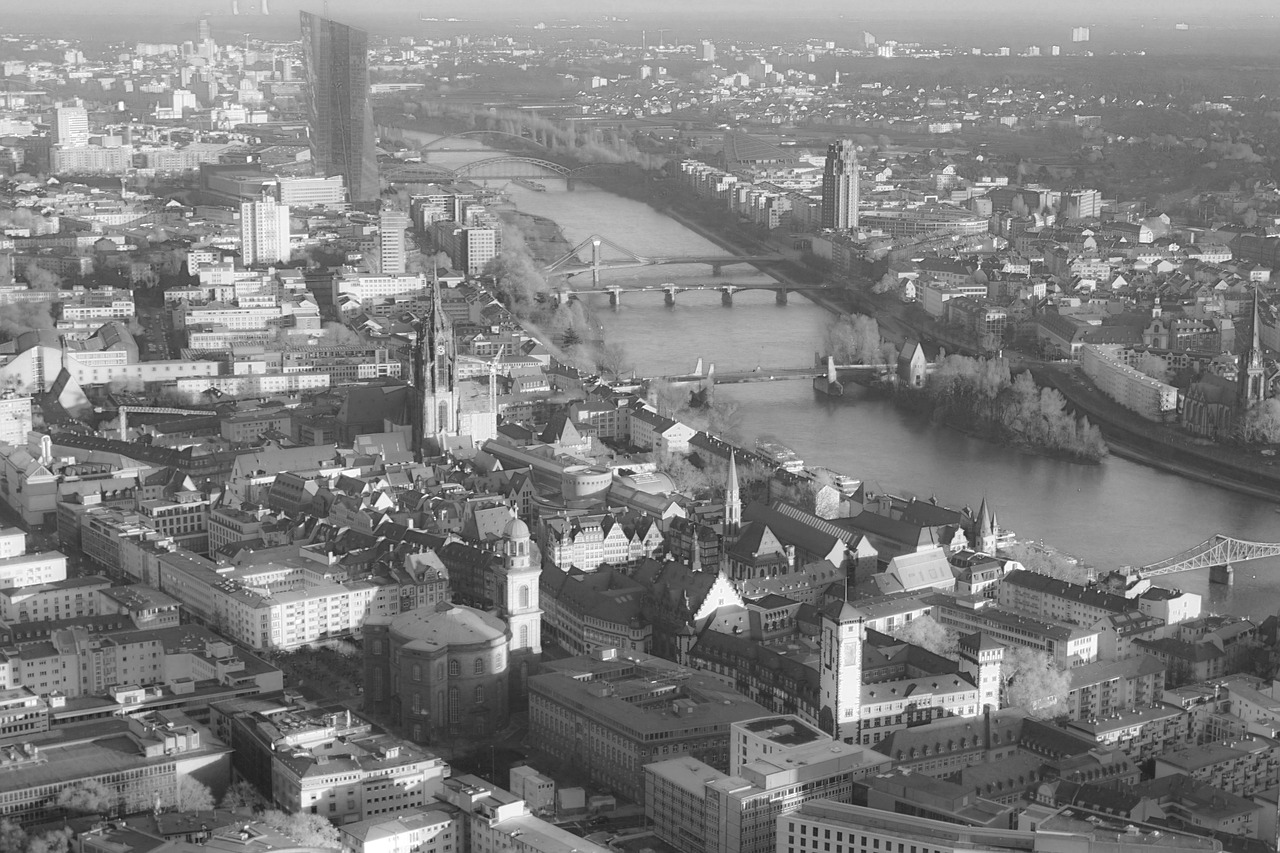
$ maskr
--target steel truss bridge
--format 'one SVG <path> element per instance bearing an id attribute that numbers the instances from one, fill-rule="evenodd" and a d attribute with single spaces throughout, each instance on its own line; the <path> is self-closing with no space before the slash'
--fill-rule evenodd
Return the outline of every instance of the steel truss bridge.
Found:
<path id="1" fill-rule="evenodd" d="M 1280 556 L 1280 543 L 1264 543 L 1241 540 L 1218 534 L 1199 544 L 1180 553 L 1155 563 L 1141 567 L 1138 571 L 1142 577 L 1150 577 L 1216 566 L 1221 566 L 1259 559 Z"/>

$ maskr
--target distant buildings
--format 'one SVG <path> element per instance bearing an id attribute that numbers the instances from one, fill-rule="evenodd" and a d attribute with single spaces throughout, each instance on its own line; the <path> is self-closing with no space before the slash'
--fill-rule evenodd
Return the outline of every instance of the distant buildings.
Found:
<path id="1" fill-rule="evenodd" d="M 304 69 L 308 84 L 307 100 L 313 161 L 318 172 L 324 176 L 343 175 L 351 203 L 376 201 L 379 193 L 373 120 L 368 87 L 368 37 L 367 32 L 303 11 L 301 18 Z"/>

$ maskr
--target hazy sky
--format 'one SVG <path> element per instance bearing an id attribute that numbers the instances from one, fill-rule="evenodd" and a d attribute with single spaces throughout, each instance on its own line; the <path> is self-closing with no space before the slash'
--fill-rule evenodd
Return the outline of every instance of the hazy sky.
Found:
<path id="1" fill-rule="evenodd" d="M 401 12 L 408 15 L 464 16 L 473 18 L 559 16 L 599 16 L 605 14 L 640 17 L 729 14 L 768 18 L 784 15 L 810 17 L 833 13 L 861 17 L 905 17 L 921 14 L 935 14 L 951 18 L 1014 14 L 1021 18 L 1050 15 L 1056 17 L 1122 17 L 1195 15 L 1252 14 L 1274 15 L 1280 10 L 1273 0 L 1216 0 L 1212 4 L 1199 0 L 1130 0 L 1126 4 L 1108 0 L 983 0 L 966 3 L 961 0 L 811 0 L 799 5 L 783 5 L 774 0 L 557 0 L 330 0 L 329 7 L 333 17 L 358 16 L 375 9 L 379 15 Z M 45 0 L 37 4 L 23 4 L 23 12 L 38 11 L 52 15 L 67 14 L 141 13 L 193 17 L 205 10 L 219 15 L 230 9 L 231 0 Z M 300 7 L 320 11 L 323 0 L 268 0 L 274 16 L 295 13 Z M 240 0 L 243 8 L 261 0 Z"/>

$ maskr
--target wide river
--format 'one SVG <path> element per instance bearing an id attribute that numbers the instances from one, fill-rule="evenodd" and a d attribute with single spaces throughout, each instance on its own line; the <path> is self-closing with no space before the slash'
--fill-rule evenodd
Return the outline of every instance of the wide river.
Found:
<path id="1" fill-rule="evenodd" d="M 743 438 L 749 443 L 761 435 L 780 438 L 806 460 L 864 480 L 873 491 L 931 497 L 953 507 L 976 506 L 985 497 L 1004 528 L 1078 555 L 1101 570 L 1154 563 L 1220 533 L 1251 541 L 1280 542 L 1280 509 L 1274 504 L 1167 474 L 1111 456 L 1099 465 L 1081 465 L 1016 451 L 940 427 L 854 389 L 838 402 L 815 394 L 806 380 L 718 386 L 716 395 L 727 395 L 741 404 Z M 810 365 L 832 315 L 795 293 L 787 306 L 776 306 L 772 291 L 737 293 L 732 307 L 723 307 L 718 292 L 681 292 L 674 306 L 666 306 L 660 293 L 626 294 L 619 310 L 610 309 L 607 297 L 590 297 L 609 341 L 622 344 L 642 376 L 687 372 L 700 357 L 724 370 Z M 571 244 L 597 233 L 643 256 L 719 255 L 723 251 L 683 225 L 641 203 L 582 184 L 567 193 L 562 181 L 541 180 L 548 190 L 540 193 L 510 183 L 506 193 L 521 211 L 556 220 Z M 1157 582 L 1201 593 L 1207 608 L 1262 619 L 1280 610 L 1280 559 L 1238 564 L 1233 587 L 1209 586 L 1206 569 L 1164 577 Z M 707 277 L 705 269 L 670 266 L 614 273 L 614 278 L 657 282 Z M 482 154 L 440 152 L 430 159 L 452 167 Z M 759 281 L 760 273 L 744 274 L 740 266 L 725 269 L 724 281 Z"/>

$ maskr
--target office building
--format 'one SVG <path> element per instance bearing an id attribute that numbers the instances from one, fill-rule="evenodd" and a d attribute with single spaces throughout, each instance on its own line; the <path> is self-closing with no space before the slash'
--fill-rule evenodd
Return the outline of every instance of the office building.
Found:
<path id="1" fill-rule="evenodd" d="M 445 781 L 443 799 L 466 813 L 466 844 L 455 849 L 479 853 L 607 853 L 615 849 L 577 835 L 531 814 L 529 806 L 524 800 L 475 776 L 461 775 Z"/>
<path id="2" fill-rule="evenodd" d="M 379 227 L 377 247 L 377 272 L 385 277 L 405 274 L 407 258 L 406 232 L 410 224 L 409 215 L 400 211 L 384 211 L 379 218 Z"/>
<path id="3" fill-rule="evenodd" d="M 368 84 L 368 33 L 307 12 L 301 12 L 303 62 L 308 84 L 307 100 L 313 164 L 322 176 L 343 175 L 351 203 L 376 201 L 379 195 L 374 129 Z"/>
<path id="4" fill-rule="evenodd" d="M 700 43 L 700 53 L 699 57 L 702 62 L 714 63 L 716 59 L 716 49 L 713 43 L 707 39 L 703 39 Z"/>
<path id="5" fill-rule="evenodd" d="M 855 229 L 859 226 L 858 210 L 859 200 L 858 166 L 856 158 L 856 149 L 851 139 L 833 143 L 829 146 L 824 167 L 822 190 L 822 228 L 827 229 L 842 230 Z"/>
<path id="6" fill-rule="evenodd" d="M 236 751 L 232 759 L 238 777 L 248 780 L 273 805 L 290 813 L 309 812 L 340 824 L 412 813 L 434 803 L 451 768 L 437 756 L 398 738 L 379 732 L 370 722 L 341 705 L 319 706 L 285 696 L 271 698 L 249 697 L 214 703 L 210 708 L 210 728 Z"/>
<path id="7" fill-rule="evenodd" d="M 715 678 L 656 657 L 636 652 L 619 654 L 613 649 L 597 653 L 543 664 L 552 671 L 529 678 L 529 743 L 558 759 L 569 762 L 596 784 L 607 786 L 628 798 L 642 803 L 644 796 L 643 765 L 670 758 L 693 757 L 724 773 L 729 771 L 730 726 L 735 722 L 764 716 L 768 710 L 735 692 Z"/>
<path id="8" fill-rule="evenodd" d="M 435 801 L 419 810 L 401 813 L 393 817 L 375 817 L 341 826 L 342 849 L 351 853 L 452 853 L 466 849 L 461 846 L 466 818 L 459 809 L 446 803 Z"/>
<path id="9" fill-rule="evenodd" d="M 82 107 L 57 107 L 55 111 L 53 133 L 53 144 L 65 147 L 80 147 L 89 145 L 89 127 L 87 111 Z"/>
<path id="10" fill-rule="evenodd" d="M 902 814 L 861 806 L 824 801 L 805 804 L 796 812 L 778 820 L 776 853 L 812 853 L 819 850 L 828 853 L 872 853 L 915 849 L 923 853 L 943 853 L 1021 851 L 1044 853 L 1148 853 L 1153 850 L 1218 851 L 1223 847 L 1213 839 L 1179 833 L 1166 827 L 1140 827 L 1074 812 L 1070 809 L 1048 810 L 1027 829 L 1004 829 L 973 827 L 913 814 Z"/>
<path id="11" fill-rule="evenodd" d="M 265 196 L 262 200 L 254 202 L 242 202 L 241 207 L 241 245 L 242 263 L 247 266 L 288 262 L 291 254 L 290 243 L 290 207 Z"/>
<path id="12" fill-rule="evenodd" d="M 836 741 L 791 715 L 744 721 L 731 726 L 731 773 L 720 772 L 700 761 L 685 756 L 645 765 L 645 811 L 658 837 L 686 853 L 773 853 L 777 817 L 793 812 L 803 804 L 818 798 L 850 803 L 856 781 L 888 769 L 891 763 L 886 755 Z"/>
<path id="13" fill-rule="evenodd" d="M 229 783 L 230 749 L 183 713 L 172 711 L 98 720 L 40 733 L 4 749 L 4 772 L 0 774 L 0 819 L 7 818 L 24 826 L 60 818 L 66 813 L 58 803 L 58 794 L 65 788 L 88 781 L 102 782 L 117 795 L 117 806 L 110 811 L 126 814 L 151 810 L 157 804 L 174 804 L 178 778 L 190 776 L 210 788 L 215 798 L 221 797 Z"/>

